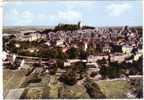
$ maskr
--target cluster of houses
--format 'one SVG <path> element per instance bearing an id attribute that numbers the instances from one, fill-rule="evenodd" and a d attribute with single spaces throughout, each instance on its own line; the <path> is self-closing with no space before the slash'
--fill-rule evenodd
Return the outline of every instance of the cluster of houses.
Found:
<path id="1" fill-rule="evenodd" d="M 87 27 L 88 28 L 82 28 L 81 23 L 78 23 L 78 25 L 76 24 L 77 26 L 81 26 L 78 30 L 68 31 L 61 30 L 53 31 L 45 31 L 47 30 L 39 31 L 30 30 L 26 31 L 21 31 L 20 33 L 16 33 L 15 36 L 16 37 L 15 39 L 19 41 L 32 41 L 45 40 L 45 44 L 48 46 L 56 46 L 61 47 L 64 49 L 72 47 L 80 48 L 83 47 L 84 51 L 87 51 L 88 48 L 95 48 L 101 50 L 101 52 L 109 52 L 109 53 L 113 51 L 114 52 L 128 53 L 132 52 L 133 49 L 135 49 L 135 51 L 142 49 L 142 33 L 138 32 L 135 28 L 130 28 L 126 26 L 122 30 L 121 27 L 114 27 L 110 28 L 106 27 L 98 28 L 100 27 L 95 28 L 91 28 Z M 10 35 L 6 36 L 4 33 L 3 37 L 7 37 Z M 120 47 L 117 49 L 115 48 Z"/>
<path id="2" fill-rule="evenodd" d="M 67 31 L 59 30 L 55 32 L 51 31 L 45 31 L 47 30 L 41 31 L 37 31 L 31 30 L 25 31 L 21 31 L 21 33 L 17 33 L 15 34 L 16 38 L 15 39 L 19 41 L 32 41 L 45 40 L 44 44 L 45 44 L 48 46 L 57 46 L 63 48 L 63 52 L 65 52 L 69 49 L 68 48 L 74 47 L 76 48 L 80 48 L 82 47 L 85 52 L 86 52 L 88 48 L 92 48 L 101 49 L 101 52 L 105 54 L 101 55 L 89 55 L 86 62 L 87 62 L 88 65 L 92 65 L 97 66 L 96 61 L 103 58 L 107 59 L 108 55 L 106 54 L 111 54 L 114 56 L 110 58 L 114 61 L 118 60 L 119 62 L 123 61 L 128 55 L 129 57 L 132 53 L 133 54 L 139 53 L 140 57 L 142 54 L 142 40 L 141 33 L 136 30 L 135 28 L 131 28 L 127 27 L 127 26 L 122 29 L 119 27 L 115 27 L 109 28 L 105 27 L 99 28 L 100 27 L 94 28 L 88 27 L 82 28 L 81 24 L 79 22 L 78 25 L 80 28 L 81 29 L 71 31 Z M 66 66 L 70 66 L 72 62 L 70 61 L 78 62 L 74 60 L 69 60 L 66 62 L 64 62 L 65 67 Z M 4 34 L 3 37 L 8 37 L 11 35 L 8 35 Z M 137 59 L 139 58 L 138 54 L 137 57 L 134 58 Z M 4 52 L 4 55 L 6 55 L 6 52 Z M 6 56 L 4 56 L 4 59 L 6 59 Z M 119 55 L 116 54 L 120 53 L 119 54 Z"/>
<path id="3" fill-rule="evenodd" d="M 21 41 L 28 41 L 33 42 L 31 41 L 45 40 L 43 43 L 49 47 L 54 46 L 63 48 L 63 52 L 66 52 L 69 48 L 73 47 L 78 48 L 82 48 L 85 52 L 90 48 L 100 49 L 102 53 L 102 55 L 90 55 L 85 59 L 67 59 L 67 60 L 63 62 L 65 68 L 66 67 L 70 67 L 73 63 L 80 62 L 85 62 L 88 67 L 87 73 L 89 77 L 95 80 L 97 80 L 101 79 L 101 75 L 99 74 L 100 68 L 96 61 L 104 59 L 108 60 L 110 54 L 110 60 L 114 62 L 114 61 L 123 62 L 124 60 L 132 55 L 134 55 L 134 60 L 137 61 L 142 55 L 142 33 L 139 33 L 136 29 L 128 28 L 127 26 L 122 29 L 118 27 L 110 28 L 104 27 L 100 28 L 98 27 L 96 28 L 87 26 L 83 27 L 78 23 L 81 29 L 70 31 L 59 30 L 55 32 L 53 31 L 38 31 L 32 30 L 26 31 L 22 31 L 19 33 L 15 33 L 14 35 L 16 40 Z M 14 68 L 10 66 L 6 67 L 4 67 L 10 64 L 11 65 L 18 65 L 16 70 L 26 70 L 26 76 L 30 76 L 27 81 L 31 83 L 35 82 L 35 79 L 33 75 L 40 77 L 43 73 L 50 73 L 50 70 L 54 68 L 54 67 L 57 62 L 55 59 L 48 59 L 36 57 L 26 57 L 13 54 L 10 54 L 10 52 L 5 52 L 4 50 L 3 55 L 3 62 L 4 68 L 10 68 L 8 69 Z M 62 75 L 61 74 L 66 72 L 65 70 L 58 68 L 56 74 L 58 76 Z M 14 92 L 17 92 L 17 89 L 13 89 L 7 96 L 8 98 L 12 96 Z M 4 33 L 3 37 L 9 37 L 12 35 Z M 18 91 L 24 91 L 24 89 L 21 89 Z M 39 67 L 36 67 L 40 65 L 39 64 L 43 65 Z M 20 98 L 18 93 L 17 97 L 18 96 L 17 98 Z M 38 65 L 32 66 L 34 64 L 38 64 Z M 93 73 L 97 75 L 92 76 Z M 18 92 L 21 94 L 22 94 L 22 92 Z M 36 51 L 32 51 L 30 52 L 34 52 Z M 38 79 L 36 78 L 36 80 L 40 80 Z"/>

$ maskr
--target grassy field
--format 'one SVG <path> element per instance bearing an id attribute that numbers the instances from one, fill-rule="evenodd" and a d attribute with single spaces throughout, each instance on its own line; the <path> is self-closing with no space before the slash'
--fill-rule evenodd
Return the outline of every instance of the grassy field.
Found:
<path id="1" fill-rule="evenodd" d="M 19 88 L 24 81 L 25 79 L 25 73 L 22 71 L 17 71 L 19 70 L 15 71 L 17 70 L 11 70 L 5 69 L 3 75 L 3 84 L 4 90 L 4 94 L 5 96 L 9 89 L 12 89 Z"/>
<path id="2" fill-rule="evenodd" d="M 43 79 L 42 84 L 43 84 L 42 89 L 39 90 L 39 87 L 37 90 L 37 85 L 34 90 L 32 88 L 28 93 L 28 97 L 32 98 L 36 98 L 37 97 L 34 97 L 38 95 L 39 98 L 41 98 L 41 96 L 39 97 L 39 93 L 45 97 L 56 98 L 90 98 L 87 92 L 85 87 L 82 85 L 77 85 L 69 86 L 64 84 L 60 84 L 55 76 L 48 76 Z M 96 82 L 99 87 L 101 92 L 107 97 L 105 98 L 114 98 L 112 99 L 119 98 L 127 98 L 127 94 L 132 86 L 131 86 L 129 82 L 125 80 L 101 80 Z M 9 89 L 20 88 L 22 83 L 23 83 L 25 79 L 25 75 L 23 71 L 17 70 L 11 70 L 5 69 L 4 72 L 3 76 L 4 88 L 4 96 L 6 95 Z M 141 89 L 142 87 L 142 83 L 141 81 L 141 85 L 138 84 L 138 88 Z M 48 78 L 50 78 L 50 80 L 45 80 Z M 142 80 L 141 78 L 140 80 Z M 33 94 L 35 95 L 32 95 Z M 31 94 L 31 97 L 30 96 Z"/>
<path id="3" fill-rule="evenodd" d="M 130 86 L 130 84 L 125 80 L 116 80 L 112 81 L 98 81 L 97 83 L 101 90 L 104 94 L 106 97 L 107 98 L 126 98 L 127 97 L 126 94 L 129 90 Z"/>

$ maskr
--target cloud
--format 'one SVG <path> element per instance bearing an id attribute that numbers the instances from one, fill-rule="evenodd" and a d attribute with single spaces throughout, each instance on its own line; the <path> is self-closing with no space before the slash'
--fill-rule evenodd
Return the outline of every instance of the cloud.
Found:
<path id="1" fill-rule="evenodd" d="M 23 3 L 23 1 L 17 1 L 13 3 L 16 5 L 22 5 Z"/>
<path id="2" fill-rule="evenodd" d="M 10 11 L 10 15 L 18 16 L 19 13 L 18 12 L 16 9 L 14 9 Z"/>
<path id="3" fill-rule="evenodd" d="M 40 14 L 37 14 L 37 16 L 34 16 L 39 20 L 46 20 L 49 16 L 46 14 L 42 14 L 44 13 Z"/>
<path id="4" fill-rule="evenodd" d="M 18 25 L 24 25 L 32 23 L 32 22 L 34 18 L 34 14 L 32 12 L 28 11 L 26 11 L 19 13 L 19 16 L 18 14 L 19 18 L 17 22 Z"/>
<path id="5" fill-rule="evenodd" d="M 111 4 L 106 7 L 106 10 L 110 16 L 118 16 L 123 14 L 129 11 L 132 7 L 130 4 L 126 3 L 122 3 L 120 4 Z"/>
<path id="6" fill-rule="evenodd" d="M 96 6 L 94 6 L 95 4 L 95 2 L 93 1 L 67 1 L 65 2 L 61 2 L 62 5 L 68 9 L 82 8 L 86 8 L 89 9 Z"/>
<path id="7" fill-rule="evenodd" d="M 46 13 L 32 12 L 28 10 L 25 10 L 21 11 L 17 9 L 12 9 L 8 11 L 7 11 L 4 16 L 4 22 L 9 23 L 11 23 L 13 25 L 31 25 L 37 22 L 37 24 L 43 24 L 41 23 L 49 24 L 49 22 L 56 23 L 54 22 L 58 23 L 60 22 L 63 23 L 75 23 L 82 20 L 82 14 L 80 12 L 73 10 L 60 10 L 62 11 L 58 10 L 57 12 L 53 13 Z"/>
<path id="8" fill-rule="evenodd" d="M 23 1 L 16 1 L 12 2 L 6 1 L 3 3 L 7 4 L 20 5 L 24 4 L 23 3 Z"/>
<path id="9" fill-rule="evenodd" d="M 20 17 L 24 18 L 31 19 L 35 16 L 34 15 L 32 12 L 28 11 L 25 11 L 19 14 L 20 16 Z"/>
<path id="10" fill-rule="evenodd" d="M 57 19 L 58 19 L 66 23 L 73 23 L 80 20 L 82 18 L 82 14 L 76 11 L 73 11 L 70 10 L 66 11 L 59 11 L 57 14 Z"/>
<path id="11" fill-rule="evenodd" d="M 55 22 L 60 23 L 58 22 L 63 23 L 75 23 L 81 20 L 82 18 L 82 14 L 79 12 L 72 10 L 68 10 L 64 11 L 58 11 L 53 14 L 48 13 L 50 14 L 45 14 L 39 15 L 37 16 L 42 16 L 38 18 L 42 20 L 45 19 L 47 19 L 45 20 Z"/>
<path id="12" fill-rule="evenodd" d="M 11 24 L 20 25 L 24 25 L 29 24 L 33 21 L 34 17 L 34 14 L 33 13 L 29 11 L 25 11 L 21 12 L 16 9 L 11 9 L 10 11 L 5 13 L 4 15 L 4 17 L 5 15 L 4 20 L 8 22 L 9 21 L 14 22 Z"/>

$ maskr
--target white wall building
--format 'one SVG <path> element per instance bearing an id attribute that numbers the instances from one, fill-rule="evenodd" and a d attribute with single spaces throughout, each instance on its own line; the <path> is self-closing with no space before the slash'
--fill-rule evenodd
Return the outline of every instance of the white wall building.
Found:
<path id="1" fill-rule="evenodd" d="M 122 45 L 122 52 L 125 54 L 130 54 L 133 48 L 129 46 L 124 45 L 123 47 Z"/>

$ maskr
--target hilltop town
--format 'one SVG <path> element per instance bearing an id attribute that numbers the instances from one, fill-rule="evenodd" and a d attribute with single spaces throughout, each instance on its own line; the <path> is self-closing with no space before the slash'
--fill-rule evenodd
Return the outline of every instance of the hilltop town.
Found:
<path id="1" fill-rule="evenodd" d="M 4 94 L 4 98 L 23 99 L 21 98 L 28 99 L 48 99 L 52 98 L 56 99 L 61 98 L 61 99 L 96 98 L 142 98 L 142 88 L 143 67 L 142 62 L 143 58 L 142 47 L 142 26 L 137 27 L 133 26 L 133 27 L 128 26 L 118 27 L 95 27 L 86 25 L 82 25 L 80 21 L 76 24 L 58 24 L 57 26 L 50 28 L 33 28 L 29 29 L 25 28 L 5 28 L 3 31 L 3 64 Z"/>

